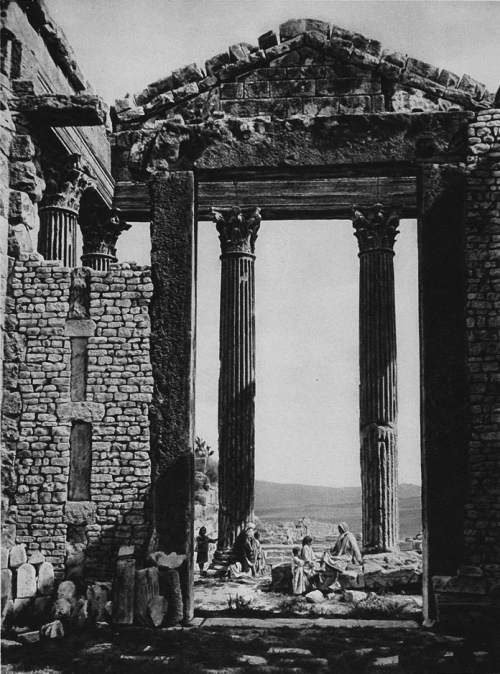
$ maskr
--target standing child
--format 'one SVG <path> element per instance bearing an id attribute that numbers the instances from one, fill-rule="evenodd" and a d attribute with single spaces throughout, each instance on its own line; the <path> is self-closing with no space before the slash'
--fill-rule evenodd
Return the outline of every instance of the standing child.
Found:
<path id="1" fill-rule="evenodd" d="M 196 561 L 200 569 L 200 576 L 205 576 L 208 574 L 204 570 L 204 566 L 208 561 L 209 544 L 218 542 L 216 539 L 210 539 L 207 535 L 205 527 L 200 527 L 199 534 L 196 538 L 196 545 L 197 557 Z"/>
<path id="2" fill-rule="evenodd" d="M 306 589 L 306 579 L 304 573 L 304 568 L 305 562 L 301 558 L 301 549 L 298 547 L 294 547 L 292 553 L 292 590 L 294 595 L 300 595 L 304 593 Z"/>

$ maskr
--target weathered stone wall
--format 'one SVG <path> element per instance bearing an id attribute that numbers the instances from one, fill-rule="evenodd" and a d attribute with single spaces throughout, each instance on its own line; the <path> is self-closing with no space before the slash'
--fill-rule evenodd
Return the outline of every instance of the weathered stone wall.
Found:
<path id="1" fill-rule="evenodd" d="M 500 343 L 499 339 L 500 317 L 500 109 L 478 112 L 476 120 L 469 125 L 470 152 L 467 164 L 468 172 L 466 250 L 467 282 L 468 361 L 470 384 L 472 429 L 470 447 L 470 486 L 466 509 L 466 523 L 465 540 L 469 563 L 476 565 L 498 565 L 500 558 L 500 504 L 499 459 L 500 417 Z M 496 572 L 500 578 L 500 564 Z"/>
<path id="2" fill-rule="evenodd" d="M 57 576 L 62 577 L 65 571 L 74 577 L 81 575 L 85 564 L 87 576 L 102 578 L 111 577 L 117 548 L 124 544 L 143 545 L 146 538 L 145 499 L 150 479 L 148 409 L 152 391 L 151 365 L 149 359 L 149 324 L 148 307 L 152 289 L 149 268 L 114 265 L 109 272 L 68 269 L 55 262 L 40 261 L 37 255 L 23 255 L 14 266 L 9 286 L 5 374 L 7 391 L 4 403 L 3 433 L 8 447 L 16 456 L 12 479 L 13 505 L 9 513 L 10 535 L 7 545 L 25 543 L 29 553 L 39 549 L 53 565 Z M 72 462 L 76 451 L 90 453 L 90 484 L 81 486 L 88 497 L 68 501 L 68 485 L 82 480 L 77 463 L 72 476 Z M 73 428 L 78 424 L 89 424 L 91 429 L 91 442 L 78 448 Z M 87 365 L 75 364 L 74 339 L 87 339 Z M 75 381 L 84 377 L 84 396 L 75 396 Z"/>

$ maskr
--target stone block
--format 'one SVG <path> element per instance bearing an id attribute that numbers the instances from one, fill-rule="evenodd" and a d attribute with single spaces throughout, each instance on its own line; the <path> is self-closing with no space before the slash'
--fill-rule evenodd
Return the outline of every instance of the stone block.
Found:
<path id="1" fill-rule="evenodd" d="M 21 134 L 17 134 L 12 137 L 10 148 L 10 159 L 13 161 L 30 161 L 35 155 L 35 147 L 31 138 L 29 135 Z"/>
<path id="2" fill-rule="evenodd" d="M 25 632 L 18 635 L 18 639 L 21 643 L 26 644 L 31 644 L 36 643 L 40 641 L 40 631 L 35 631 Z"/>
<path id="3" fill-rule="evenodd" d="M 168 603 L 166 599 L 162 596 L 154 596 L 150 601 L 147 606 L 148 616 L 149 614 L 149 620 L 148 624 L 152 624 L 156 627 L 161 626 L 165 619 L 168 613 Z"/>
<path id="4" fill-rule="evenodd" d="M 483 577 L 483 572 L 480 567 L 474 566 L 463 565 L 458 567 L 458 576 L 471 577 Z"/>
<path id="5" fill-rule="evenodd" d="M 305 597 L 306 601 L 310 603 L 321 603 L 325 601 L 325 598 L 320 590 L 315 590 L 306 594 Z"/>
<path id="6" fill-rule="evenodd" d="M 258 43 L 259 49 L 265 50 L 278 45 L 278 38 L 276 32 L 271 30 L 261 35 L 258 39 Z"/>
<path id="7" fill-rule="evenodd" d="M 14 600 L 13 613 L 13 619 L 15 623 L 21 623 L 30 616 L 33 611 L 35 603 L 35 599 L 32 597 L 28 598 L 17 598 Z"/>
<path id="8" fill-rule="evenodd" d="M 292 19 L 280 25 L 279 29 L 280 39 L 282 43 L 287 41 L 307 31 L 314 31 L 327 36 L 329 35 L 329 23 L 320 20 L 310 19 L 300 19 L 298 20 Z"/>
<path id="9" fill-rule="evenodd" d="M 97 506 L 95 502 L 89 501 L 67 501 L 64 507 L 64 520 L 67 524 L 76 525 L 88 525 L 96 523 L 96 512 Z"/>
<path id="10" fill-rule="evenodd" d="M 35 616 L 45 622 L 50 619 L 52 611 L 53 603 L 53 599 L 48 596 L 42 596 L 40 597 L 36 597 L 35 599 L 33 612 Z"/>
<path id="11" fill-rule="evenodd" d="M 131 545 L 127 545 L 125 546 L 121 546 L 119 549 L 118 554 L 118 558 L 131 558 L 134 556 L 135 552 L 135 546 Z"/>
<path id="12" fill-rule="evenodd" d="M 105 584 L 96 583 L 88 586 L 86 593 L 86 598 L 88 602 L 88 610 L 89 618 L 94 622 L 99 622 L 104 620 L 106 616 L 105 608 L 110 590 L 110 588 Z"/>
<path id="13" fill-rule="evenodd" d="M 38 180 L 35 164 L 31 161 L 26 162 L 22 161 L 16 161 L 11 164 L 10 169 L 10 180 L 9 184 L 12 189 L 22 191 L 33 194 L 37 192 Z"/>
<path id="14" fill-rule="evenodd" d="M 330 79 L 318 80 L 316 84 L 316 95 L 321 96 L 325 95 L 327 96 L 353 94 L 357 95 L 364 94 L 381 94 L 381 84 L 378 79 L 366 78 L 338 78 Z"/>
<path id="15" fill-rule="evenodd" d="M 370 113 L 372 109 L 371 104 L 371 98 L 368 96 L 341 96 L 339 99 L 339 114 L 363 114 Z"/>
<path id="16" fill-rule="evenodd" d="M 436 82 L 438 82 L 440 71 L 440 69 L 430 64 L 424 62 L 417 59 L 412 58 L 408 58 L 406 64 L 406 69 L 405 74 L 414 74 L 426 79 Z"/>
<path id="17" fill-rule="evenodd" d="M 154 567 L 136 571 L 134 608 L 134 624 L 138 624 L 147 626 L 151 624 L 151 615 L 148 608 L 151 601 L 159 595 L 159 581 L 158 568 Z"/>
<path id="18" fill-rule="evenodd" d="M 65 322 L 65 334 L 69 337 L 92 337 L 95 333 L 97 327 L 95 321 L 91 319 L 70 319 Z"/>
<path id="19" fill-rule="evenodd" d="M 205 62 L 205 67 L 207 74 L 212 75 L 216 75 L 222 68 L 230 63 L 230 58 L 228 52 L 223 52 L 213 57 Z"/>
<path id="20" fill-rule="evenodd" d="M 186 560 L 186 555 L 180 555 L 174 552 L 168 555 L 160 550 L 149 555 L 149 561 L 159 567 L 165 567 L 163 568 L 173 569 L 177 568 Z"/>
<path id="21" fill-rule="evenodd" d="M 174 625 L 180 623 L 183 618 L 183 600 L 180 579 L 178 570 L 164 567 L 159 570 L 160 591 L 161 595 L 165 598 L 168 604 L 168 609 L 166 621 L 168 625 Z"/>
<path id="22" fill-rule="evenodd" d="M 37 589 L 39 594 L 47 596 L 53 593 L 55 581 L 54 570 L 52 563 L 48 562 L 43 562 L 40 566 L 37 581 Z"/>
<path id="23" fill-rule="evenodd" d="M 56 620 L 42 626 L 40 630 L 40 637 L 48 639 L 52 639 L 64 637 L 64 629 L 63 625 L 60 620 Z"/>
<path id="24" fill-rule="evenodd" d="M 340 573 L 338 577 L 338 581 L 340 585 L 343 589 L 360 589 L 364 588 L 366 583 L 365 578 L 363 574 L 356 570 L 348 570 L 347 568 L 344 572 Z"/>
<path id="25" fill-rule="evenodd" d="M 6 568 L 2 568 L 1 573 L 1 602 L 2 608 L 6 603 L 6 602 L 12 599 L 12 571 Z"/>
<path id="26" fill-rule="evenodd" d="M 437 80 L 437 83 L 445 87 L 445 88 L 449 87 L 453 87 L 457 85 L 460 80 L 460 76 L 457 75 L 447 70 L 442 69 Z"/>
<path id="27" fill-rule="evenodd" d="M 368 596 L 366 592 L 359 591 L 353 590 L 346 590 L 344 593 L 344 600 L 351 602 L 359 602 L 365 600 Z"/>
<path id="28" fill-rule="evenodd" d="M 100 421 L 102 420 L 105 414 L 105 407 L 102 403 L 87 402 L 83 401 L 81 402 L 59 403 L 56 407 L 56 413 L 59 421 L 64 422 L 75 420 L 80 420 L 85 422 Z"/>
<path id="29" fill-rule="evenodd" d="M 35 569 L 31 564 L 25 563 L 17 568 L 16 579 L 16 598 L 30 598 L 36 596 L 36 574 Z"/>
<path id="30" fill-rule="evenodd" d="M 172 72 L 173 88 L 177 88 L 186 84 L 201 81 L 205 76 L 203 72 L 195 62 L 187 65 Z"/>
<path id="31" fill-rule="evenodd" d="M 9 549 L 2 547 L 1 550 L 1 569 L 7 569 L 9 566 Z"/>
<path id="32" fill-rule="evenodd" d="M 72 606 L 76 601 L 76 587 L 74 582 L 69 580 L 65 580 L 59 584 L 57 591 L 57 596 L 59 600 L 64 600 L 68 601 Z"/>
<path id="33" fill-rule="evenodd" d="M 44 556 L 39 550 L 35 550 L 30 556 L 28 560 L 28 563 L 32 564 L 33 566 L 37 566 L 44 563 L 45 562 L 45 558 Z"/>
<path id="34" fill-rule="evenodd" d="M 56 620 L 62 620 L 63 622 L 67 622 L 71 615 L 73 608 L 72 604 L 68 600 L 64 599 L 57 599 L 54 603 L 52 610 L 52 617 Z"/>
<path id="35" fill-rule="evenodd" d="M 481 83 L 476 80 L 470 76 L 465 73 L 461 78 L 458 84 L 456 85 L 458 89 L 470 95 L 473 99 L 477 100 L 481 100 L 484 94 L 486 87 Z"/>
<path id="36" fill-rule="evenodd" d="M 80 597 L 76 602 L 72 610 L 71 614 L 69 618 L 69 623 L 71 627 L 76 629 L 80 629 L 84 627 L 88 619 L 88 603 L 86 599 Z"/>
<path id="37" fill-rule="evenodd" d="M 129 624 L 133 624 L 135 585 L 135 560 L 131 559 L 118 559 L 116 569 L 113 599 L 113 621 L 115 625 Z"/>
<path id="38" fill-rule="evenodd" d="M 230 46 L 228 50 L 231 62 L 237 62 L 243 60 L 248 60 L 248 59 L 253 48 L 251 44 L 245 43 L 241 43 Z"/>
<path id="39" fill-rule="evenodd" d="M 23 224 L 29 229 L 33 229 L 38 223 L 38 216 L 37 209 L 27 193 L 22 191 L 11 189 L 9 196 L 9 220 L 11 224 Z"/>
<path id="40" fill-rule="evenodd" d="M 316 84 L 315 80 L 307 80 L 292 81 L 274 81 L 270 83 L 270 95 L 273 97 L 285 97 L 308 96 L 314 96 Z"/>

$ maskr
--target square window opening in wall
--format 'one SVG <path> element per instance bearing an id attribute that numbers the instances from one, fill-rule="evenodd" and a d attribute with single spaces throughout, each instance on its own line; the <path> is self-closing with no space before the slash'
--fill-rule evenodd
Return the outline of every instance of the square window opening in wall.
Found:
<path id="1" fill-rule="evenodd" d="M 79 421 L 74 421 L 72 425 L 70 439 L 70 466 L 69 479 L 68 500 L 73 501 L 90 501 L 91 464 L 92 436 L 92 424 L 87 422 Z"/>

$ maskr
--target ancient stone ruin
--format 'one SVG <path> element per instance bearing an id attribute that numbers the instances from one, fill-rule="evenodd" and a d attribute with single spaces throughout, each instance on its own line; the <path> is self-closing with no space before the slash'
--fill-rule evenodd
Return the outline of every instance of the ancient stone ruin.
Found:
<path id="1" fill-rule="evenodd" d="M 253 512 L 255 357 L 253 268 L 258 251 L 258 229 L 271 219 L 351 218 L 359 246 L 360 284 L 360 435 L 363 495 L 363 542 L 373 552 L 397 552 L 397 378 L 393 263 L 399 219 L 417 217 L 419 230 L 422 403 L 423 587 L 425 616 L 435 618 L 443 608 L 487 610 L 498 601 L 500 578 L 498 416 L 500 173 L 500 99 L 473 79 L 382 48 L 377 41 L 318 20 L 292 20 L 260 37 L 256 46 L 237 44 L 200 66 L 189 64 L 108 108 L 81 73 L 69 44 L 40 0 L 7 2 L 2 33 L 2 86 L 5 92 L 1 139 L 2 173 L 9 178 L 1 193 L 3 387 L 2 426 L 2 611 L 5 619 L 44 609 L 47 621 L 101 619 L 108 610 L 116 624 L 191 620 L 193 616 L 193 549 L 195 505 L 194 369 L 197 221 L 213 221 L 221 240 L 221 254 L 219 551 L 222 556 Z M 118 263 L 115 243 L 132 222 L 151 223 L 152 267 Z M 77 259 L 78 226 L 83 239 L 83 257 Z M 32 243 L 29 232 L 39 224 L 38 243 Z"/>

